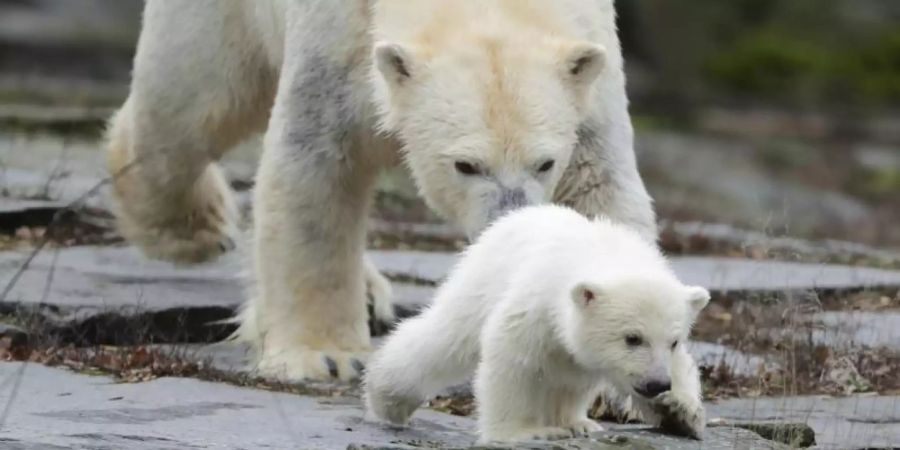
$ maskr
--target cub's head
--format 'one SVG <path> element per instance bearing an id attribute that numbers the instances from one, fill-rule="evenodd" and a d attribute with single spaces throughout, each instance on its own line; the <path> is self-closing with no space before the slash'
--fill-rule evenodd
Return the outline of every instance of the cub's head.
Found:
<path id="1" fill-rule="evenodd" d="M 375 44 L 373 78 L 382 129 L 395 134 L 403 142 L 405 159 L 426 201 L 439 214 L 463 227 L 472 238 L 492 220 L 507 211 L 521 206 L 549 201 L 570 159 L 578 138 L 577 131 L 585 116 L 592 86 L 605 64 L 605 49 L 592 43 L 552 42 L 506 42 L 500 38 L 480 37 L 441 44 L 440 48 L 380 42 Z"/>
<path id="2" fill-rule="evenodd" d="M 683 351 L 691 328 L 698 314 L 708 303 L 710 295 L 703 287 L 686 286 L 672 279 L 661 280 L 648 277 L 605 284 L 579 283 L 571 292 L 571 300 L 574 304 L 566 341 L 578 364 L 588 369 L 602 372 L 623 389 L 651 398 L 670 389 L 672 357 L 676 351 Z"/>

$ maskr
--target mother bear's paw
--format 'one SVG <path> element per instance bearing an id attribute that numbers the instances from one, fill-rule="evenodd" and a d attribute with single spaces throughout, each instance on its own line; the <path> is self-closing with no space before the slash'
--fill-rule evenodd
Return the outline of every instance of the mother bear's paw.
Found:
<path id="1" fill-rule="evenodd" d="M 361 379 L 371 350 L 365 349 L 356 351 L 326 350 L 307 348 L 293 348 L 279 353 L 264 355 L 256 366 L 260 375 L 284 381 L 327 381 L 331 380 L 349 382 Z"/>

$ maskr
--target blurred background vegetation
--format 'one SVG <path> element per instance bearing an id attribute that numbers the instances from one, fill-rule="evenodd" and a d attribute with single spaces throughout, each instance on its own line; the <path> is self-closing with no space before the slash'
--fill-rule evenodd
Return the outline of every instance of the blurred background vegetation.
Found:
<path id="1" fill-rule="evenodd" d="M 641 167 L 663 220 L 723 223 L 773 234 L 851 240 L 881 247 L 900 248 L 900 0 L 617 0 Z M 27 106 L 115 108 L 125 96 L 142 5 L 141 0 L 0 0 L 0 108 L 7 122 L 23 123 L 17 112 Z M 406 201 L 383 203 L 386 215 L 427 220 L 435 219 Z M 391 182 L 387 198 L 409 197 L 415 201 L 408 184 Z"/>
<path id="2" fill-rule="evenodd" d="M 738 106 L 766 105 L 847 115 L 848 108 L 861 113 L 895 107 L 900 101 L 900 2 L 888 0 L 733 0 L 729 1 L 699 0 L 672 2 L 661 0 L 619 0 L 618 4 L 625 47 L 633 62 L 644 64 L 652 85 L 640 94 L 650 108 L 681 115 L 710 102 Z"/>

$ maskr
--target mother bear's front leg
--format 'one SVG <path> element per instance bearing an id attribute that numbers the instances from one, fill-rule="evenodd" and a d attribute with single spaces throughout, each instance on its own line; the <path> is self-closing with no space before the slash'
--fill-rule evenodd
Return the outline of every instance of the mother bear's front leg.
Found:
<path id="1" fill-rule="evenodd" d="M 363 119 L 367 98 L 361 96 L 364 75 L 350 57 L 333 51 L 324 51 L 320 54 L 300 54 L 286 61 L 265 143 L 265 148 L 257 178 L 254 207 L 255 243 L 254 265 L 257 287 L 242 316 L 240 335 L 256 344 L 259 354 L 258 369 L 263 375 L 289 379 L 354 379 L 360 376 L 370 349 L 366 295 L 367 267 L 364 263 L 366 216 L 378 167 L 366 145 L 368 130 Z"/>

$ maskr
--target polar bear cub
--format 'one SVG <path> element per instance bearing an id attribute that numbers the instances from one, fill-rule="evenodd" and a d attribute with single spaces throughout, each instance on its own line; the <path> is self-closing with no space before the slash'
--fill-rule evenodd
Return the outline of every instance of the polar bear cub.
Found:
<path id="1" fill-rule="evenodd" d="M 602 388 L 611 386 L 621 395 L 628 396 L 646 421 L 658 425 L 662 423 L 698 438 L 705 425 L 698 369 L 684 347 L 696 315 L 710 301 L 707 289 L 683 285 L 674 275 L 661 253 L 634 231 L 604 219 L 591 220 L 564 206 L 545 205 L 524 208 L 501 217 L 469 248 L 438 291 L 433 304 L 417 317 L 402 322 L 371 360 L 364 379 L 367 418 L 403 426 L 421 403 L 444 387 L 463 382 L 473 374 L 481 442 L 516 441 L 537 438 L 563 438 L 602 430 L 601 426 L 587 417 L 588 409 Z"/>

